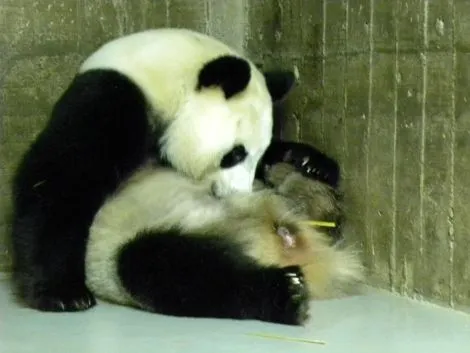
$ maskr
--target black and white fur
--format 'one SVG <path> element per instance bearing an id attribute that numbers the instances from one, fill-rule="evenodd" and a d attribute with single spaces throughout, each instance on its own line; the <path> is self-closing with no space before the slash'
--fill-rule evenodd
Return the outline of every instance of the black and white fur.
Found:
<path id="1" fill-rule="evenodd" d="M 334 192 L 328 185 L 304 177 L 287 165 L 279 164 L 268 170 L 267 177 L 275 189 L 262 187 L 250 193 L 235 193 L 220 200 L 210 193 L 210 185 L 192 180 L 170 169 L 148 168 L 135 175 L 114 195 L 108 199 L 98 213 L 91 227 L 86 259 L 87 286 L 99 297 L 109 301 L 159 313 L 180 316 L 255 319 L 294 325 L 302 324 L 307 319 L 309 299 L 334 297 L 345 293 L 362 278 L 362 268 L 356 253 L 349 248 L 342 249 L 332 245 L 331 238 L 316 228 L 304 223 L 313 218 L 323 220 L 342 213 Z"/>
<path id="2" fill-rule="evenodd" d="M 15 282 L 19 297 L 27 306 L 46 311 L 71 311 L 84 310 L 96 304 L 94 297 L 85 285 L 84 268 L 85 245 L 92 219 L 106 197 L 150 158 L 162 165 L 168 166 L 195 180 L 205 177 L 219 198 L 235 191 L 249 192 L 256 172 L 261 179 L 265 167 L 288 155 L 292 163 L 308 174 L 318 158 L 317 150 L 295 143 L 286 145 L 281 141 L 272 141 L 272 105 L 293 81 L 291 73 L 262 73 L 248 60 L 213 38 L 184 29 L 160 29 L 146 31 L 122 37 L 105 44 L 84 61 L 75 77 L 52 109 L 50 120 L 23 157 L 14 179 L 13 188 L 14 214 L 12 238 Z M 299 162 L 305 157 L 311 158 L 306 165 Z"/>

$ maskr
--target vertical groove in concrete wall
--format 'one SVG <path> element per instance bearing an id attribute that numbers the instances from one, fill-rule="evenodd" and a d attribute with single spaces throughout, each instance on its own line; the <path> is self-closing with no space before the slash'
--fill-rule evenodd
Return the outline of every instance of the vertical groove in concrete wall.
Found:
<path id="1" fill-rule="evenodd" d="M 321 86 L 323 90 L 325 86 L 325 80 L 326 58 L 326 35 L 327 27 L 326 29 L 327 19 L 327 1 L 322 1 L 322 7 L 321 9 L 323 14 L 321 23 L 322 27 L 321 44 Z M 323 103 L 320 107 L 321 111 L 321 119 L 319 128 L 320 132 L 320 143 L 325 146 L 325 106 Z"/>
<path id="2" fill-rule="evenodd" d="M 347 137 L 348 133 L 348 121 L 346 118 L 350 112 L 348 108 L 348 99 L 349 83 L 354 84 L 348 80 L 350 71 L 347 70 L 352 68 L 349 67 L 348 55 L 349 53 L 349 32 L 350 28 L 349 23 L 349 17 L 350 13 L 349 0 L 342 0 L 342 5 L 344 8 L 344 42 L 339 51 L 343 59 L 344 75 L 342 89 L 343 90 L 342 95 L 343 105 L 341 113 L 342 124 L 342 144 L 341 159 L 343 163 L 343 172 L 346 176 L 350 173 L 349 164 L 345 161 L 349 160 L 348 155 L 348 141 Z"/>
<path id="3" fill-rule="evenodd" d="M 397 142 L 398 120 L 398 93 L 399 71 L 399 23 L 397 15 L 397 9 L 400 0 L 395 0 L 395 6 L 392 11 L 394 19 L 394 39 L 393 76 L 393 126 L 392 139 L 393 143 L 392 154 L 392 179 L 392 206 L 391 243 L 389 247 L 390 252 L 389 257 L 390 266 L 389 273 L 390 284 L 391 290 L 396 290 L 395 286 L 396 282 L 395 277 L 397 267 L 396 263 L 397 243 L 397 166 Z"/>
<path id="4" fill-rule="evenodd" d="M 366 21 L 365 26 L 368 33 L 368 42 L 369 48 L 368 63 L 369 63 L 368 74 L 367 111 L 365 153 L 365 182 L 366 198 L 368 201 L 371 197 L 370 188 L 370 142 L 372 118 L 373 118 L 372 111 L 373 93 L 372 88 L 374 76 L 373 77 L 374 54 L 374 5 L 374 0 L 370 0 L 368 23 Z M 375 271 L 376 265 L 374 259 L 376 255 L 375 252 L 375 244 L 373 234 L 370 225 L 365 230 L 365 239 L 364 244 L 368 244 L 368 251 L 372 260 L 368 266 Z M 371 212 L 373 211 L 369 202 L 366 202 L 365 219 L 366 226 L 370 224 L 371 220 Z"/>
<path id="5" fill-rule="evenodd" d="M 422 80 L 421 117 L 421 124 L 420 149 L 420 165 L 419 172 L 420 176 L 419 183 L 419 198 L 420 202 L 419 207 L 419 232 L 416 236 L 418 240 L 417 248 L 418 246 L 416 261 L 419 266 L 424 255 L 424 251 L 423 249 L 424 245 L 423 241 L 425 229 L 425 219 L 424 212 L 425 204 L 424 200 L 425 178 L 426 171 L 425 167 L 426 163 L 426 114 L 427 92 L 427 76 L 428 72 L 427 69 L 428 33 L 428 10 L 429 12 L 428 0 L 423 0 L 422 2 L 423 24 L 422 22 L 423 30 L 423 52 L 421 53 L 422 73 Z"/>
<path id="6" fill-rule="evenodd" d="M 212 35 L 230 45 L 237 50 L 242 51 L 244 50 L 245 35 L 246 22 L 247 0 L 232 0 L 228 1 L 212 0 L 204 0 L 207 8 L 207 13 L 206 17 L 207 21 L 206 26 L 206 32 Z"/>
<path id="7" fill-rule="evenodd" d="M 450 136 L 450 162 L 449 175 L 450 183 L 448 215 L 447 221 L 448 225 L 448 245 L 450 250 L 449 257 L 449 266 L 451 270 L 449 272 L 449 298 L 448 303 L 452 308 L 454 305 L 454 273 L 453 268 L 454 264 L 455 238 L 454 215 L 455 193 L 455 187 L 454 183 L 455 175 L 455 154 L 456 104 L 456 67 L 457 63 L 456 46 L 456 21 L 455 4 L 453 0 L 451 1 L 451 29 L 452 33 L 451 37 L 452 61 L 451 91 Z"/>

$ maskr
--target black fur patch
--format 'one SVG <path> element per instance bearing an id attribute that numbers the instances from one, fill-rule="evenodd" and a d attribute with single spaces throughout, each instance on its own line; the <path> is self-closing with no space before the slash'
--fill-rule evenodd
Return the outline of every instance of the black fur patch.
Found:
<path id="1" fill-rule="evenodd" d="M 296 80 L 295 74 L 292 71 L 276 70 L 264 72 L 267 87 L 271 96 L 273 103 L 277 104 L 282 102 L 287 96 L 295 84 Z"/>
<path id="2" fill-rule="evenodd" d="M 277 139 L 283 139 L 284 128 L 286 121 L 286 113 L 288 106 L 284 102 L 289 94 L 295 86 L 296 81 L 294 73 L 289 71 L 269 71 L 264 73 L 267 86 L 273 101 L 273 137 Z"/>
<path id="3" fill-rule="evenodd" d="M 176 230 L 163 233 L 155 231 L 145 231 L 129 243 L 122 247 L 118 259 L 118 272 L 122 283 L 131 295 L 149 310 L 163 314 L 176 316 L 245 319 L 256 319 L 294 325 L 303 323 L 307 318 L 309 298 L 300 268 L 296 267 L 280 268 L 258 266 L 244 254 L 243 248 L 239 245 L 230 243 L 222 237 L 209 237 L 196 234 L 182 234 Z"/>
<path id="4" fill-rule="evenodd" d="M 95 300 L 84 284 L 84 256 L 89 227 L 96 212 L 107 195 L 115 190 L 119 183 L 127 177 L 145 160 L 152 142 L 145 99 L 137 87 L 126 78 L 114 71 L 98 70 L 78 75 L 55 105 L 49 122 L 24 156 L 14 180 L 14 220 L 12 237 L 15 277 L 21 298 L 31 307 L 48 311 L 70 311 L 83 310 L 94 305 Z"/>
<path id="5" fill-rule="evenodd" d="M 201 69 L 198 79 L 198 83 L 196 89 L 199 90 L 204 87 L 216 86 L 220 86 L 224 93 L 226 100 L 241 92 L 247 87 L 251 77 L 251 69 L 249 64 L 247 61 L 237 57 L 228 55 L 220 57 L 209 62 Z"/>
<path id="6" fill-rule="evenodd" d="M 258 165 L 257 174 L 257 178 L 264 180 L 264 169 L 279 162 L 287 163 L 292 165 L 305 176 L 326 183 L 336 189 L 340 181 L 340 170 L 339 165 L 336 161 L 312 146 L 308 144 L 297 142 L 292 142 L 273 140 Z"/>
<path id="7" fill-rule="evenodd" d="M 247 152 L 243 145 L 236 145 L 229 153 L 225 154 L 221 161 L 220 166 L 223 169 L 230 168 L 242 162 L 247 156 Z"/>

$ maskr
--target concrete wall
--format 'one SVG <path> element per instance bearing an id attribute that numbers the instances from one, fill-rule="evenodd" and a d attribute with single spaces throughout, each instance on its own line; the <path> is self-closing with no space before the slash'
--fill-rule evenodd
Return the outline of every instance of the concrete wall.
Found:
<path id="1" fill-rule="evenodd" d="M 470 79 L 470 2 L 465 0 L 364 0 L 282 1 L 253 1 L 249 9 L 251 36 L 247 43 L 248 52 L 265 60 L 298 67 L 301 85 L 292 100 L 287 135 L 316 144 L 339 159 L 344 169 L 347 200 L 352 236 L 363 246 L 365 262 L 371 270 L 372 283 L 410 296 L 423 297 L 453 306 L 470 303 L 470 213 L 470 111 L 467 101 Z"/>
<path id="2" fill-rule="evenodd" d="M 116 35 L 154 26 L 184 26 L 210 33 L 239 48 L 245 48 L 252 57 L 268 66 L 281 65 L 298 69 L 301 84 L 291 97 L 285 135 L 315 144 L 339 159 L 344 169 L 351 238 L 363 247 L 365 262 L 371 270 L 371 283 L 405 294 L 434 300 L 453 306 L 470 304 L 470 236 L 468 232 L 470 225 L 470 156 L 470 110 L 467 103 L 467 91 L 470 85 L 470 2 L 466 0 L 264 0 L 224 1 L 213 0 L 121 1 L 44 1 L 4 0 L 0 6 L 0 75 L 1 79 L 0 150 L 0 237 L 0 266 L 8 267 L 8 256 L 3 238 L 8 229 L 8 178 L 20 155 L 43 124 L 51 105 L 68 82 L 80 60 L 104 40 Z"/>

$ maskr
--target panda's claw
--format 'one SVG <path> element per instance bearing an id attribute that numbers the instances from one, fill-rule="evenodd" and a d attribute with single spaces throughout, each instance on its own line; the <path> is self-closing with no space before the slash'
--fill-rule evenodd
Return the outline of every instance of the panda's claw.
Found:
<path id="1" fill-rule="evenodd" d="M 339 180 L 339 166 L 335 160 L 325 155 L 311 146 L 304 144 L 297 144 L 286 151 L 282 159 L 283 162 L 291 164 L 295 169 L 303 175 L 310 178 L 327 183 L 335 188 Z"/>
<path id="2" fill-rule="evenodd" d="M 284 268 L 280 269 L 280 276 L 277 291 L 273 295 L 275 296 L 274 309 L 272 321 L 290 325 L 302 325 L 309 319 L 309 305 L 310 297 L 301 268 L 297 266 L 289 266 Z"/>
<path id="3" fill-rule="evenodd" d="M 31 307 L 40 311 L 51 312 L 74 312 L 86 310 L 96 305 L 96 300 L 92 293 L 84 286 L 65 285 L 57 289 L 43 288 L 35 293 L 29 298 L 25 299 Z"/>
<path id="4" fill-rule="evenodd" d="M 302 167 L 306 165 L 309 161 L 310 158 L 307 156 L 305 157 L 303 157 L 301 165 Z"/>

